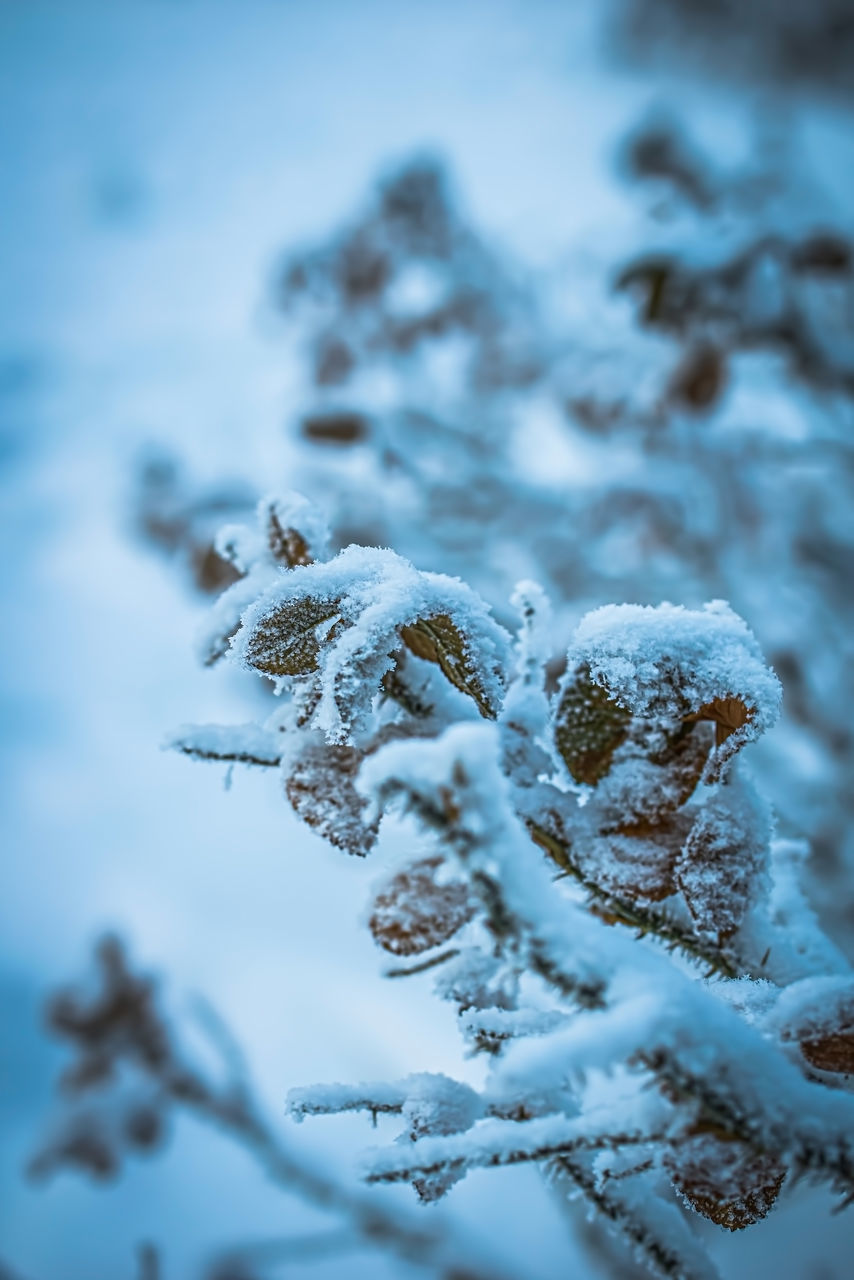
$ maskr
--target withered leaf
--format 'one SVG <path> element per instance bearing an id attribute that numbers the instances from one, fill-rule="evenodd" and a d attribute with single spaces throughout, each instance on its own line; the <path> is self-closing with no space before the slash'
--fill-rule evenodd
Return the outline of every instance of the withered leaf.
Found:
<path id="1" fill-rule="evenodd" d="M 849 987 L 821 999 L 811 1001 L 791 1028 L 784 1035 L 784 1039 L 796 1039 L 805 1060 L 817 1070 L 854 1076 L 854 990 Z"/>
<path id="2" fill-rule="evenodd" d="M 701 343 L 686 355 L 672 376 L 669 386 L 669 397 L 686 411 L 697 413 L 708 412 L 718 398 L 726 380 L 726 365 L 721 352 L 715 347 L 707 343 Z"/>
<path id="3" fill-rule="evenodd" d="M 315 442 L 343 445 L 355 444 L 365 439 L 369 433 L 369 422 L 364 416 L 356 412 L 340 411 L 336 412 L 312 414 L 303 419 L 302 432 L 306 439 Z"/>
<path id="4" fill-rule="evenodd" d="M 229 561 L 223 558 L 210 543 L 191 546 L 191 563 L 196 584 L 203 591 L 210 594 L 219 593 L 235 583 L 242 576 L 239 570 Z"/>
<path id="5" fill-rule="evenodd" d="M 802 1039 L 800 1043 L 800 1049 L 806 1061 L 819 1070 L 844 1074 L 854 1074 L 854 1028 L 848 1028 L 829 1032 L 821 1036 Z"/>
<path id="6" fill-rule="evenodd" d="M 332 844 L 348 853 L 363 856 L 369 852 L 377 837 L 379 821 L 365 822 L 364 817 L 367 802 L 355 788 L 355 779 L 364 757 L 363 753 L 354 747 L 316 742 L 309 745 L 291 765 L 284 782 L 286 795 L 298 816 Z"/>
<path id="7" fill-rule="evenodd" d="M 743 1142 L 702 1132 L 681 1145 L 666 1161 L 674 1185 L 691 1207 L 702 1216 L 731 1231 L 741 1230 L 759 1221 L 767 1215 L 775 1203 L 786 1174 L 786 1169 L 774 1155 L 754 1151 Z"/>
<path id="8" fill-rule="evenodd" d="M 711 749 L 711 731 L 695 729 L 693 722 L 678 726 L 675 731 L 666 733 L 663 747 L 648 754 L 649 759 L 663 770 L 662 780 L 654 796 L 650 797 L 652 805 L 643 806 L 645 814 L 650 817 L 655 809 L 655 799 L 659 800 L 662 811 L 666 812 L 684 805 L 694 792 L 700 780 Z"/>
<path id="9" fill-rule="evenodd" d="M 442 857 L 432 856 L 414 862 L 396 873 L 375 896 L 369 921 L 370 930 L 376 942 L 386 950 L 398 956 L 410 956 L 424 952 L 448 940 L 473 917 L 474 909 L 467 884 L 460 879 L 437 883 L 436 873 L 443 863 Z"/>
<path id="10" fill-rule="evenodd" d="M 482 716 L 493 720 L 498 712 L 491 704 L 480 675 L 469 653 L 465 637 L 448 614 L 438 614 L 400 627 L 400 636 L 407 648 L 418 657 L 437 664 L 447 679 L 459 690 L 474 700 Z"/>
<path id="11" fill-rule="evenodd" d="M 674 893 L 673 870 L 679 846 L 669 839 L 670 831 L 665 827 L 647 832 L 628 830 L 601 837 L 590 842 L 589 854 L 595 867 L 596 881 L 606 892 L 635 900 L 660 901 Z"/>
<path id="12" fill-rule="evenodd" d="M 741 816 L 730 815 L 709 804 L 695 821 L 676 864 L 676 881 L 699 931 L 720 940 L 729 937 L 739 928 L 746 914 L 765 851 L 760 832 L 751 830 Z"/>
<path id="13" fill-rule="evenodd" d="M 291 568 L 311 564 L 312 558 L 308 544 L 300 532 L 294 528 L 283 526 L 275 507 L 271 505 L 267 517 L 267 542 L 273 558 L 279 563 Z"/>
<path id="14" fill-rule="evenodd" d="M 737 730 L 747 724 L 754 714 L 754 708 L 747 707 L 743 700 L 737 696 L 729 696 L 724 698 L 717 698 L 705 704 L 697 711 L 684 717 L 686 722 L 711 721 L 716 725 L 716 747 L 720 746 Z"/>
<path id="15" fill-rule="evenodd" d="M 555 743 L 574 780 L 593 787 L 609 772 L 614 753 L 626 738 L 631 720 L 631 713 L 617 704 L 604 689 L 592 682 L 587 666 L 581 666 L 565 689 L 558 705 L 555 723 Z"/>
<path id="16" fill-rule="evenodd" d="M 249 665 L 265 674 L 273 676 L 292 676 L 305 675 L 317 670 L 320 645 L 316 632 L 319 627 L 326 625 L 324 644 L 336 638 L 347 624 L 340 615 L 340 600 L 323 600 L 310 597 L 301 597 L 281 603 L 256 625 L 246 644 L 246 658 Z"/>

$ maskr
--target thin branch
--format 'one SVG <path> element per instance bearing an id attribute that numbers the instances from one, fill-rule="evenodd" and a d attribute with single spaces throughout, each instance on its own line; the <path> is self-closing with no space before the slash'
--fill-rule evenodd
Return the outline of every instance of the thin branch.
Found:
<path id="1" fill-rule="evenodd" d="M 485 1271 L 479 1259 L 460 1256 L 467 1251 L 458 1239 L 452 1239 L 434 1224 L 417 1222 L 398 1205 L 387 1209 L 372 1198 L 349 1187 L 308 1164 L 304 1158 L 291 1152 L 265 1122 L 250 1098 L 218 1094 L 196 1075 L 174 1064 L 165 1074 L 164 1080 L 173 1098 L 220 1127 L 245 1147 L 273 1181 L 289 1192 L 296 1192 L 319 1207 L 341 1214 L 368 1243 L 385 1245 L 407 1261 L 435 1267 L 445 1275 L 462 1266 L 472 1280 L 496 1280 L 496 1270 Z"/>
<path id="2" fill-rule="evenodd" d="M 72 1110 L 65 1124 L 35 1158 L 32 1167 L 45 1173 L 63 1164 L 82 1166 L 102 1174 L 116 1171 L 127 1140 L 121 1113 L 123 1096 L 110 1096 L 118 1076 L 127 1081 L 129 1071 L 141 1078 L 149 1095 L 153 1084 L 160 1109 L 172 1103 L 217 1126 L 251 1155 L 273 1183 L 338 1217 L 339 1225 L 356 1233 L 367 1245 L 384 1247 L 405 1261 L 432 1269 L 447 1278 L 463 1270 L 473 1280 L 496 1280 L 498 1273 L 508 1278 L 512 1273 L 477 1255 L 448 1222 L 424 1217 L 397 1204 L 386 1206 L 374 1195 L 335 1176 L 294 1147 L 267 1122 L 246 1079 L 243 1063 L 235 1060 L 230 1035 L 218 1025 L 217 1042 L 226 1041 L 226 1057 L 239 1075 L 220 1084 L 211 1081 L 185 1058 L 158 1006 L 154 982 L 131 971 L 119 940 L 108 937 L 96 950 L 101 982 L 95 995 L 60 992 L 49 1005 L 49 1024 L 78 1050 L 74 1073 L 87 1097 L 82 1108 Z M 93 1140 L 98 1163 L 80 1157 L 80 1123 L 96 1124 Z M 102 1135 L 97 1132 L 98 1112 L 90 1093 L 102 1092 L 101 1111 L 112 1119 Z"/>
<path id="3" fill-rule="evenodd" d="M 478 1129 L 442 1137 L 424 1137 L 403 1150 L 386 1150 L 379 1155 L 379 1166 L 369 1170 L 365 1178 L 369 1183 L 406 1181 L 443 1172 L 507 1166 L 522 1163 L 542 1163 L 558 1155 L 576 1152 L 613 1150 L 665 1141 L 668 1135 L 667 1128 L 648 1130 L 585 1132 L 583 1127 L 589 1124 L 588 1117 L 568 1119 L 551 1116 L 544 1119 L 517 1122 L 501 1120 L 487 1122 Z"/>
<path id="4" fill-rule="evenodd" d="M 281 1264 L 315 1261 L 357 1250 L 364 1246 L 364 1240 L 356 1233 L 347 1228 L 335 1231 L 322 1231 L 261 1241 L 252 1241 L 230 1247 L 217 1255 L 209 1266 L 208 1273 L 211 1280 L 233 1274 L 241 1275 L 248 1264 Z"/>
<path id="5" fill-rule="evenodd" d="M 173 746 L 175 750 L 189 758 L 196 760 L 229 763 L 237 763 L 266 768 L 275 768 L 281 764 L 281 755 L 271 752 L 269 756 L 261 756 L 253 752 L 237 750 L 229 751 L 225 750 L 220 751 L 209 748 L 203 748 L 187 743 L 176 742 Z"/>
<path id="6" fill-rule="evenodd" d="M 383 976 L 387 978 L 399 978 L 412 976 L 427 971 L 452 959 L 459 955 L 459 948 L 450 948 L 434 956 L 408 967 L 404 966 L 391 968 L 384 971 Z"/>

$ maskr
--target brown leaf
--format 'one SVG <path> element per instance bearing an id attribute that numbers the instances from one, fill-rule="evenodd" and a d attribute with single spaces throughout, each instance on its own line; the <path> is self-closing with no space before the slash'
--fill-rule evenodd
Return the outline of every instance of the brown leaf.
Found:
<path id="1" fill-rule="evenodd" d="M 814 1067 L 823 1071 L 845 1074 L 854 1074 L 854 1027 L 828 1033 L 819 1037 L 800 1040 L 800 1049 L 805 1059 Z"/>
<path id="2" fill-rule="evenodd" d="M 744 814 L 729 813 L 719 804 L 710 803 L 701 811 L 689 833 L 676 864 L 676 882 L 684 897 L 690 913 L 700 932 L 721 940 L 731 936 L 741 925 L 753 896 L 756 882 L 765 858 L 767 833 L 760 826 L 751 824 Z"/>
<path id="3" fill-rule="evenodd" d="M 579 783 L 594 786 L 609 772 L 614 753 L 626 738 L 632 718 L 631 713 L 617 704 L 602 688 L 591 681 L 588 668 L 584 666 L 578 668 L 572 681 L 565 689 L 557 709 L 555 724 L 555 744 L 574 779 Z"/>
<path id="4" fill-rule="evenodd" d="M 755 1151 L 742 1142 L 710 1133 L 695 1135 L 666 1159 L 673 1184 L 692 1208 L 704 1217 L 731 1231 L 737 1231 L 754 1224 L 766 1216 L 775 1203 L 786 1174 L 786 1169 L 775 1156 Z"/>
<path id="5" fill-rule="evenodd" d="M 203 591 L 211 594 L 221 592 L 238 580 L 242 576 L 239 570 L 229 561 L 220 556 L 213 545 L 211 543 L 191 546 L 191 562 L 196 585 Z"/>
<path id="6" fill-rule="evenodd" d="M 621 747 L 618 759 L 590 801 L 600 817 L 600 829 L 605 833 L 616 830 L 630 834 L 645 834 L 668 823 L 673 815 L 684 806 L 696 789 L 711 750 L 711 730 L 693 725 L 678 725 L 675 731 L 662 731 L 658 723 L 635 717 L 630 726 L 627 743 Z"/>
<path id="7" fill-rule="evenodd" d="M 847 1075 L 854 1074 L 854 992 L 850 985 L 845 989 L 833 992 L 820 1000 L 814 1000 L 800 1010 L 783 1034 L 783 1039 L 797 1041 L 804 1059 L 817 1070 Z"/>
<path id="8" fill-rule="evenodd" d="M 354 747 L 315 742 L 309 745 L 292 765 L 284 783 L 286 795 L 298 816 L 332 844 L 348 853 L 365 856 L 376 841 L 379 821 L 365 822 L 364 817 L 367 802 L 355 788 L 355 779 L 364 757 L 363 753 Z"/>
<path id="9" fill-rule="evenodd" d="M 498 711 L 491 704 L 484 688 L 483 682 L 469 653 L 466 638 L 447 614 L 439 614 L 400 627 L 400 636 L 407 648 L 418 657 L 438 665 L 445 676 L 455 687 L 475 701 L 481 714 L 487 719 L 494 719 Z"/>
<path id="10" fill-rule="evenodd" d="M 637 830 L 603 836 L 591 842 L 590 851 L 595 861 L 595 875 L 597 884 L 608 893 L 633 900 L 660 901 L 674 893 L 673 868 L 679 848 L 667 839 L 663 830 L 650 832 L 657 838 L 651 838 Z"/>
<path id="11" fill-rule="evenodd" d="M 265 674 L 273 676 L 292 676 L 305 675 L 317 670 L 320 645 L 316 633 L 318 627 L 329 623 L 323 643 L 332 641 L 347 624 L 340 615 L 340 600 L 322 600 L 309 597 L 301 597 L 281 604 L 256 625 L 246 644 L 246 655 L 249 665 Z"/>
<path id="12" fill-rule="evenodd" d="M 267 515 L 267 539 L 271 554 L 276 561 L 290 568 L 312 564 L 312 559 L 308 544 L 298 530 L 282 525 L 275 507 L 271 505 Z"/>
<path id="13" fill-rule="evenodd" d="M 739 696 L 729 696 L 724 698 L 717 698 L 705 704 L 697 711 L 684 717 L 685 722 L 710 721 L 716 724 L 716 747 L 721 746 L 733 732 L 741 728 L 753 717 L 755 709 L 747 706 Z"/>
<path id="14" fill-rule="evenodd" d="M 417 861 L 398 871 L 376 895 L 368 924 L 375 941 L 387 951 L 400 956 L 420 954 L 448 940 L 473 917 L 475 909 L 466 883 L 460 879 L 437 883 L 436 872 L 443 864 L 442 857 L 432 856 Z"/>

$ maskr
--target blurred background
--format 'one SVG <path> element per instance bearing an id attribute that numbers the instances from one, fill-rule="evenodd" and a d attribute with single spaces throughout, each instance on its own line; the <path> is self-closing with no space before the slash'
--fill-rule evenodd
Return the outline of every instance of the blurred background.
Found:
<path id="1" fill-rule="evenodd" d="M 278 1117 L 291 1086 L 444 1070 L 477 1083 L 483 1064 L 463 1057 L 450 1008 L 432 999 L 430 976 L 390 983 L 362 919 L 370 885 L 390 856 L 389 835 L 368 861 L 345 858 L 299 824 L 270 773 L 202 767 L 159 748 L 183 721 L 246 722 L 270 696 L 257 677 L 198 663 L 193 635 L 231 570 L 212 548 L 220 524 L 248 518 L 262 494 L 298 488 L 326 508 L 335 544 L 391 545 L 423 567 L 465 576 L 506 621 L 513 583 L 532 576 L 554 599 L 556 656 L 584 611 L 605 602 L 727 599 L 750 623 L 785 686 L 785 718 L 751 758 L 785 835 L 809 840 L 809 895 L 835 941 L 854 953 L 852 809 L 854 358 L 854 10 L 849 0 L 467 0 L 466 4 L 277 0 L 5 0 L 0 7 L 0 453 L 5 594 L 1 665 L 3 832 L 0 895 L 0 1275 L 31 1280 L 208 1277 L 219 1249 L 313 1228 L 320 1215 L 274 1189 L 223 1135 L 180 1119 L 159 1154 L 131 1161 L 101 1185 L 73 1170 L 36 1183 L 24 1172 L 57 1107 L 54 1084 L 63 1057 L 42 1023 L 46 994 L 84 969 L 94 940 L 110 928 L 166 987 L 176 1020 L 192 1022 L 204 997 L 241 1043 L 261 1097 Z M 529 1169 L 472 1174 L 443 1210 L 532 1277 L 639 1274 L 568 1215 Z M 852 1217 L 828 1218 L 825 1196 L 801 1187 L 743 1239 L 707 1236 L 725 1278 L 777 1272 L 795 1280 L 840 1280 L 851 1273 Z M 265 1265 L 264 1276 L 405 1276 L 404 1264 L 367 1252 Z M 371 1136 L 362 1120 L 334 1120 L 298 1132 L 298 1141 L 344 1172 Z"/>

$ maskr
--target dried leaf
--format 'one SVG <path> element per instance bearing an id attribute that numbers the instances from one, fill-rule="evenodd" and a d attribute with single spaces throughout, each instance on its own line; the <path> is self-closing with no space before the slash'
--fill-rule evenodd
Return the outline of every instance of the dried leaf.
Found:
<path id="1" fill-rule="evenodd" d="M 305 438 L 313 442 L 343 445 L 355 444 L 367 438 L 369 431 L 368 419 L 356 412 L 341 411 L 315 414 L 303 418 L 302 433 Z"/>
<path id="2" fill-rule="evenodd" d="M 684 717 L 686 722 L 711 721 L 716 725 L 716 746 L 720 747 L 732 734 L 749 722 L 754 714 L 754 708 L 747 707 L 742 699 L 736 695 L 723 698 L 717 698 L 701 707 L 698 711 Z"/>
<path id="3" fill-rule="evenodd" d="M 734 798 L 728 795 L 711 802 L 702 809 L 689 834 L 676 865 L 676 880 L 699 931 L 720 940 L 730 937 L 739 927 L 756 892 L 757 884 L 764 865 L 770 833 L 767 814 L 750 800 L 749 793 L 735 797 L 735 807 L 731 811 L 727 805 Z"/>
<path id="4" fill-rule="evenodd" d="M 240 579 L 241 573 L 235 566 L 221 556 L 211 543 L 190 546 L 190 552 L 192 568 L 196 584 L 200 590 L 210 594 L 220 593 Z"/>
<path id="5" fill-rule="evenodd" d="M 795 1015 L 783 1032 L 783 1040 L 797 1041 L 804 1059 L 817 1070 L 841 1074 L 854 1074 L 854 990 L 849 982 L 839 990 L 833 990 L 818 996 L 814 994 Z"/>
<path id="6" fill-rule="evenodd" d="M 340 614 L 340 601 L 301 597 L 283 602 L 257 623 L 246 644 L 246 659 L 249 665 L 265 674 L 273 676 L 296 676 L 308 674 L 318 669 L 318 659 L 321 643 L 317 635 L 318 627 L 326 627 L 323 643 L 330 643 L 347 624 Z"/>
<path id="7" fill-rule="evenodd" d="M 800 1049 L 805 1059 L 814 1067 L 823 1071 L 845 1074 L 854 1074 L 854 1026 L 831 1032 L 819 1037 L 800 1040 Z"/>
<path id="8" fill-rule="evenodd" d="M 673 731 L 665 733 L 663 747 L 653 746 L 646 757 L 663 772 L 655 792 L 650 798 L 653 812 L 659 813 L 661 817 L 684 805 L 693 794 L 702 776 L 711 748 L 711 731 L 696 730 L 693 724 L 684 724 Z M 648 808 L 647 817 L 653 817 Z"/>
<path id="9" fill-rule="evenodd" d="M 355 779 L 364 757 L 364 753 L 353 747 L 329 744 L 319 741 L 310 743 L 291 764 L 284 783 L 286 795 L 298 816 L 332 844 L 350 854 L 365 856 L 376 841 L 379 821 L 367 822 L 363 819 L 367 803 L 355 788 Z"/>
<path id="10" fill-rule="evenodd" d="M 435 873 L 443 864 L 442 857 L 432 856 L 417 861 L 398 871 L 376 895 L 369 920 L 369 926 L 375 941 L 387 951 L 400 956 L 420 954 L 448 940 L 473 917 L 474 910 L 467 883 L 457 879 L 438 884 Z"/>
<path id="11" fill-rule="evenodd" d="M 576 670 L 574 678 L 565 688 L 558 705 L 555 722 L 555 744 L 569 771 L 578 783 L 594 786 L 609 772 L 614 752 L 626 739 L 632 718 L 631 713 L 611 699 L 605 690 L 591 681 L 587 666 L 581 666 Z"/>
<path id="12" fill-rule="evenodd" d="M 300 532 L 293 528 L 283 526 L 274 505 L 268 510 L 266 531 L 268 546 L 273 557 L 277 562 L 290 568 L 312 564 L 312 558 L 308 544 Z"/>
<path id="13" fill-rule="evenodd" d="M 666 1160 L 674 1185 L 693 1210 L 718 1225 L 732 1231 L 741 1230 L 763 1219 L 774 1205 L 786 1175 L 786 1169 L 774 1155 L 756 1152 L 740 1141 L 710 1133 L 703 1133 L 691 1138 Z"/>
<path id="14" fill-rule="evenodd" d="M 440 614 L 400 627 L 400 636 L 407 648 L 418 657 L 437 664 L 447 679 L 459 690 L 474 700 L 484 718 L 494 719 L 497 713 L 486 693 L 483 682 L 474 663 L 465 637 L 447 614 Z"/>
<path id="15" fill-rule="evenodd" d="M 660 901 L 674 893 L 673 869 L 679 847 L 678 842 L 668 838 L 667 828 L 651 830 L 649 836 L 638 831 L 628 833 L 616 833 L 593 840 L 589 847 L 590 858 L 594 860 L 596 882 L 606 892 L 620 897 L 648 901 Z"/>

